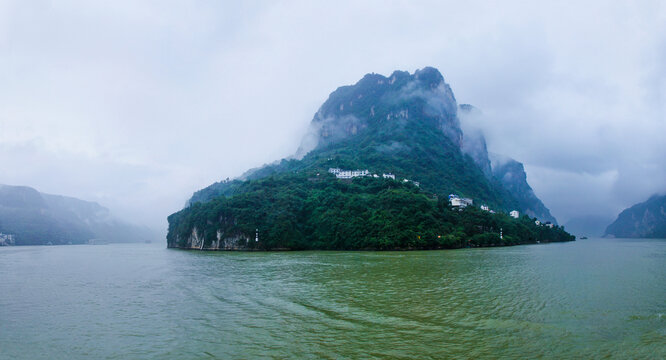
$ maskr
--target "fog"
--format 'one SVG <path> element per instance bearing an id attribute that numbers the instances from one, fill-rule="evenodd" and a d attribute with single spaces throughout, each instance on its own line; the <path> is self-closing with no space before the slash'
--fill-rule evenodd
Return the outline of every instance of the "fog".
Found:
<path id="1" fill-rule="evenodd" d="M 110 2 L 62 1 L 0 1 L 0 184 L 33 186 L 40 191 L 100 202 L 119 217 L 164 230 L 168 214 L 180 209 L 194 191 L 227 177 L 237 177 L 247 169 L 295 154 L 318 108 L 336 87 L 354 83 L 370 71 L 386 75 L 396 70 L 413 71 L 428 65 L 440 69 L 459 103 L 471 103 L 485 114 L 473 125 L 483 129 L 489 151 L 504 154 L 524 163 L 531 186 L 560 223 L 584 215 L 614 216 L 624 208 L 666 189 L 666 14 L 662 1 L 618 2 L 562 2 L 546 5 L 529 2 L 384 2 L 244 2 L 240 5 L 227 2 L 116 1 Z"/>

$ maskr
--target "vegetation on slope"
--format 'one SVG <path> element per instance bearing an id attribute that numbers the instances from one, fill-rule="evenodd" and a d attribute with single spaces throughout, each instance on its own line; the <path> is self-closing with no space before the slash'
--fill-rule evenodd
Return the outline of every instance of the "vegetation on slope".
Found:
<path id="1" fill-rule="evenodd" d="M 244 239 L 246 248 L 266 249 L 424 249 L 457 248 L 472 246 L 494 246 L 575 240 L 560 227 L 550 228 L 535 225 L 534 220 L 527 217 L 514 219 L 503 213 L 494 214 L 472 207 L 459 211 L 449 207 L 448 200 L 423 192 L 413 184 L 388 179 L 358 178 L 348 181 L 340 180 L 327 173 L 300 172 L 288 174 L 279 174 L 256 180 L 237 182 L 228 189 L 234 194 L 230 197 L 221 196 L 206 203 L 196 203 L 169 217 L 168 246 L 173 247 L 184 247 L 194 228 L 204 237 L 204 249 L 216 240 L 219 231 L 223 237 L 239 237 Z M 255 232 L 258 228 L 259 241 L 255 242 Z"/>

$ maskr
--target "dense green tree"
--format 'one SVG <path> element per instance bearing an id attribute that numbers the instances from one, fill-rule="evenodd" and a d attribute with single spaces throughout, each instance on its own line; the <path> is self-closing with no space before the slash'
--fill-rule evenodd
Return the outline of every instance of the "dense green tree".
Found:
<path id="1" fill-rule="evenodd" d="M 474 207 L 451 209 L 445 200 L 436 200 L 433 195 L 422 191 L 411 183 L 379 178 L 356 178 L 352 180 L 339 180 L 329 173 L 301 172 L 277 174 L 265 178 L 236 183 L 232 195 L 218 197 L 208 203 L 195 203 L 169 217 L 168 243 L 170 247 L 186 247 L 194 229 L 205 239 L 205 248 L 217 239 L 218 232 L 225 238 L 243 238 L 248 248 L 267 249 L 421 249 L 456 248 L 474 246 L 494 246 L 559 241 L 569 241 L 575 239 L 560 227 L 537 226 L 532 219 L 526 216 L 516 220 L 503 213 L 492 214 Z M 255 243 L 254 238 L 256 229 L 260 231 L 260 241 Z"/>

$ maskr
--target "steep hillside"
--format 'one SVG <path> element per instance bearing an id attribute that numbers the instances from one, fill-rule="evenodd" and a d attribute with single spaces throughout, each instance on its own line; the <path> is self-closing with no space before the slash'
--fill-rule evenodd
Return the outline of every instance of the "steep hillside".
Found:
<path id="1" fill-rule="evenodd" d="M 181 247 L 215 242 L 214 248 L 251 236 L 251 223 L 260 232 L 269 234 L 263 247 L 287 246 L 301 248 L 329 248 L 320 244 L 345 234 L 312 237 L 303 224 L 316 228 L 326 222 L 326 217 L 318 217 L 313 208 L 332 206 L 329 210 L 344 213 L 367 222 L 370 216 L 377 221 L 373 223 L 388 232 L 377 233 L 367 228 L 354 227 L 354 236 L 366 239 L 372 248 L 382 248 L 375 241 L 381 238 L 390 238 L 385 247 L 414 247 L 407 239 L 409 233 L 415 236 L 434 236 L 434 228 L 456 230 L 469 236 L 500 232 L 499 228 L 491 225 L 493 216 L 477 223 L 479 231 L 469 228 L 463 231 L 459 222 L 450 222 L 432 209 L 445 207 L 449 194 L 472 198 L 476 205 L 485 204 L 492 209 L 505 212 L 516 209 L 531 215 L 546 215 L 545 221 L 554 220 L 529 188 L 521 163 L 518 173 L 515 168 L 500 168 L 497 177 L 490 163 L 482 136 L 473 142 L 471 134 L 467 142 L 460 125 L 458 106 L 452 91 L 440 73 L 434 68 L 425 68 L 412 74 L 397 71 L 388 77 L 376 74 L 367 74 L 357 84 L 338 88 L 318 110 L 295 156 L 273 164 L 250 170 L 236 180 L 219 182 L 195 193 L 185 209 L 169 217 L 168 246 Z M 399 183 L 417 184 L 415 196 L 402 194 L 393 205 L 408 209 L 413 205 L 403 195 L 418 203 L 425 197 L 431 200 L 423 210 L 432 221 L 417 222 L 408 227 L 390 214 L 401 209 L 389 207 L 377 212 L 368 213 L 360 210 L 364 206 L 383 208 L 377 197 L 392 195 L 397 183 L 382 179 L 384 174 L 392 174 Z M 368 170 L 369 179 L 352 181 L 358 186 L 345 187 L 350 180 L 337 180 L 327 171 L 332 168 Z M 343 202 L 328 203 L 325 198 L 340 197 L 351 190 L 355 195 Z M 293 239 L 302 239 L 305 243 L 292 243 L 274 229 L 281 229 Z M 343 210 L 348 202 L 357 204 L 356 211 Z M 330 185 L 321 193 L 316 190 L 322 181 Z M 282 207 L 275 208 L 264 203 L 281 203 Z M 267 221 L 275 216 L 281 216 L 281 220 Z M 329 216 L 344 222 L 343 216 Z M 246 225 L 241 231 L 238 227 L 239 221 Z M 375 189 L 380 184 L 387 193 Z M 433 247 L 433 242 L 418 246 Z M 292 188 L 293 183 L 302 184 Z"/>
<path id="2" fill-rule="evenodd" d="M 527 176 L 523 164 L 513 159 L 503 156 L 495 154 L 490 155 L 492 166 L 492 173 L 495 178 L 499 180 L 504 187 L 517 201 L 517 207 L 524 213 L 531 217 L 535 217 L 545 222 L 550 222 L 557 224 L 556 220 L 551 214 L 549 210 L 535 194 L 531 187 L 527 182 Z"/>
<path id="3" fill-rule="evenodd" d="M 621 212 L 616 220 L 606 228 L 605 236 L 631 238 L 666 238 L 666 195 L 654 195 L 644 202 L 635 205 Z"/>
<path id="4" fill-rule="evenodd" d="M 482 150 L 477 150 L 478 134 L 463 134 L 458 116 L 458 106 L 453 93 L 441 74 L 435 68 L 426 68 L 412 73 L 397 71 L 388 77 L 376 74 L 367 74 L 355 85 L 341 87 L 332 93 L 313 118 L 308 132 L 294 157 L 247 172 L 236 181 L 219 182 L 195 193 L 189 203 L 206 202 L 220 195 L 229 196 L 239 181 L 262 178 L 273 174 L 311 169 L 325 170 L 331 167 L 350 169 L 366 169 L 376 173 L 390 173 L 420 182 L 422 189 L 443 196 L 453 193 L 470 198 L 499 210 L 509 211 L 514 209 L 540 217 L 545 221 L 554 220 L 545 207 L 539 208 L 525 198 L 538 201 L 529 187 L 512 186 L 510 192 L 503 183 L 504 177 L 494 177 L 481 133 Z M 519 192 L 529 188 L 527 195 Z"/>

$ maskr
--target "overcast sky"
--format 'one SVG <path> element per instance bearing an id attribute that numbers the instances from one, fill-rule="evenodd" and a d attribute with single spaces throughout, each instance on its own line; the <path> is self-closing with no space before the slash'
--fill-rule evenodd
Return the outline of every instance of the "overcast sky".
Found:
<path id="1" fill-rule="evenodd" d="M 122 217 L 166 230 L 166 215 L 180 209 L 192 192 L 224 178 L 239 176 L 244 170 L 293 154 L 315 111 L 336 87 L 354 83 L 369 71 L 388 75 L 394 70 L 413 71 L 428 65 L 438 68 L 451 86 L 459 103 L 472 103 L 486 115 L 477 125 L 484 129 L 490 150 L 524 162 L 531 186 L 562 224 L 574 216 L 595 215 L 613 217 L 622 209 L 666 189 L 666 10 L 663 1 L 575 1 L 546 5 L 535 2 L 475 1 L 362 1 L 245 2 L 194 1 L 0 1 L 0 183 L 32 186 L 43 192 L 73 196 L 101 203 Z"/>

